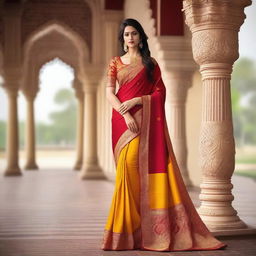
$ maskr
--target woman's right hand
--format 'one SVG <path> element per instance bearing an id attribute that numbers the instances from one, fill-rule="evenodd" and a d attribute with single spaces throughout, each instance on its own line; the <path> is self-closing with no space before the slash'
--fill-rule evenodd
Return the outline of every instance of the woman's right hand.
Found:
<path id="1" fill-rule="evenodd" d="M 135 120 L 130 114 L 128 115 L 124 114 L 124 118 L 127 126 L 132 132 L 137 133 L 139 129 L 138 130 L 138 126 Z"/>

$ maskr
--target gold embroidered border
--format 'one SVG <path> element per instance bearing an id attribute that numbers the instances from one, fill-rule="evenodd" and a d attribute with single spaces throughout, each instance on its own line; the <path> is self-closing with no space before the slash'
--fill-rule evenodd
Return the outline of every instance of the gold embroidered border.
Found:
<path id="1" fill-rule="evenodd" d="M 136 133 L 131 132 L 130 128 L 129 130 L 128 128 L 120 137 L 115 147 L 114 152 L 114 158 L 116 166 L 117 166 L 117 162 L 121 151 L 124 146 L 134 138 L 140 134 L 141 132 L 141 127 L 142 109 L 144 108 L 140 109 L 139 109 L 133 116 L 139 128 L 139 131 Z"/>
<path id="2" fill-rule="evenodd" d="M 141 229 L 139 228 L 132 233 L 116 233 L 112 231 L 104 229 L 103 239 L 102 241 L 101 248 L 103 250 L 129 250 L 140 249 L 141 241 Z"/>
<path id="3" fill-rule="evenodd" d="M 168 130 L 166 119 L 164 120 L 165 126 L 165 137 L 167 142 L 169 161 L 172 161 L 179 191 L 182 197 L 182 203 L 167 209 L 151 209 L 149 204 L 148 191 L 149 188 L 148 183 L 149 178 L 148 169 L 149 130 L 150 124 L 151 98 L 149 94 L 142 97 L 143 108 L 136 112 L 136 120 L 139 120 L 140 128 L 139 157 L 140 189 L 140 201 L 141 227 L 132 234 L 122 233 L 116 233 L 106 230 L 104 232 L 104 240 L 102 250 L 121 250 L 138 249 L 156 251 L 175 251 L 198 250 L 214 250 L 227 246 L 214 238 L 202 221 L 197 213 L 189 196 L 183 181 L 174 153 Z M 120 138 L 115 149 L 115 158 L 118 159 L 121 149 L 132 139 L 139 134 L 130 133 L 128 129 Z"/>

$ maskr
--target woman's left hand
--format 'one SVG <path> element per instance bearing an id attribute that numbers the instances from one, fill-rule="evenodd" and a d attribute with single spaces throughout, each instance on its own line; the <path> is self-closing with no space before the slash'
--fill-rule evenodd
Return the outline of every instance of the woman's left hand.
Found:
<path id="1" fill-rule="evenodd" d="M 126 112 L 137 104 L 137 100 L 138 99 L 135 98 L 125 101 L 122 103 L 121 104 L 118 110 L 121 115 L 125 114 Z"/>

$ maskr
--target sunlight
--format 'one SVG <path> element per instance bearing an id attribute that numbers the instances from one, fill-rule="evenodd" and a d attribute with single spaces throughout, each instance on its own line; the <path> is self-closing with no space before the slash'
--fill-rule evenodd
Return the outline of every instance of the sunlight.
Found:
<path id="1" fill-rule="evenodd" d="M 55 58 L 55 59 L 43 65 L 40 71 L 39 78 L 40 83 L 39 84 L 39 92 L 38 96 L 35 101 L 36 117 L 36 121 L 41 121 L 46 123 L 50 123 L 49 117 L 49 113 L 54 110 L 59 109 L 59 106 L 54 103 L 54 96 L 59 89 L 68 88 L 72 88 L 72 84 L 74 77 L 74 71 L 72 67 L 63 62 L 59 58 Z"/>

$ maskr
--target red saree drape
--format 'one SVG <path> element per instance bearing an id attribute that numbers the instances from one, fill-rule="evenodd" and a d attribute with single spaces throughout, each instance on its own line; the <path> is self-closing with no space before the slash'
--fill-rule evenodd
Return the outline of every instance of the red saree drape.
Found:
<path id="1" fill-rule="evenodd" d="M 128 129 L 123 117 L 114 109 L 112 113 L 112 145 L 116 165 L 120 153 L 123 147 L 136 136 L 140 135 L 138 155 L 138 161 L 140 181 L 140 210 L 141 226 L 135 237 L 139 237 L 140 249 L 160 251 L 201 250 L 211 250 L 226 247 L 223 243 L 214 238 L 200 218 L 190 198 L 182 179 L 180 171 L 176 161 L 168 131 L 165 115 L 165 107 L 166 89 L 161 77 L 160 66 L 156 65 L 154 71 L 154 83 L 149 83 L 146 77 L 146 71 L 144 67 L 130 82 L 122 85 L 116 95 L 121 102 L 140 96 L 142 97 L 142 105 L 136 105 L 129 111 L 134 117 L 139 127 L 139 133 L 133 133 Z M 118 239 L 115 238 L 113 232 L 106 231 L 104 235 L 102 249 L 107 250 L 115 250 L 134 249 L 135 242 L 130 242 L 122 238 L 122 234 L 118 234 Z"/>

